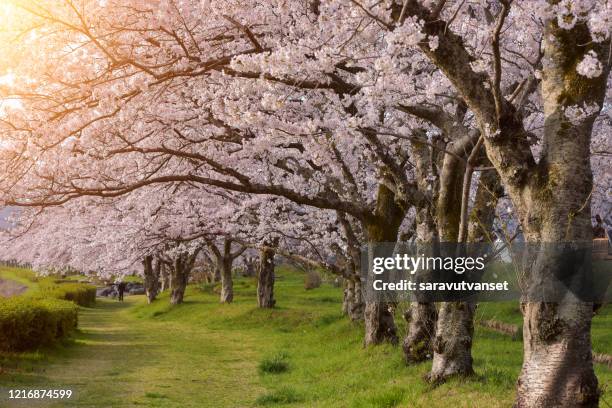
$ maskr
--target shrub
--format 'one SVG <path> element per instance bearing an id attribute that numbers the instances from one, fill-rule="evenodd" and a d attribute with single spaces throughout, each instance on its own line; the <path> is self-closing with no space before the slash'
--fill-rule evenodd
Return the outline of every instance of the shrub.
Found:
<path id="1" fill-rule="evenodd" d="M 56 299 L 39 299 L 21 296 L 0 300 L 0 350 L 7 351 L 22 351 L 34 349 L 51 343 L 67 336 L 77 327 L 77 306 L 72 302 Z"/>
<path id="2" fill-rule="evenodd" d="M 321 286 L 322 280 L 320 274 L 316 271 L 313 270 L 308 272 L 305 277 L 304 285 L 306 290 L 315 289 L 313 288 L 318 288 Z"/>
<path id="3" fill-rule="evenodd" d="M 45 282 L 40 284 L 40 292 L 38 298 L 53 298 L 71 301 L 81 306 L 90 307 L 94 305 L 96 300 L 96 290 L 95 286 L 78 283 L 58 283 L 55 281 L 50 282 Z"/>
<path id="4" fill-rule="evenodd" d="M 285 352 L 280 352 L 271 357 L 264 358 L 259 365 L 259 371 L 262 373 L 267 373 L 276 374 L 288 371 L 289 367 L 288 361 L 288 357 Z"/>

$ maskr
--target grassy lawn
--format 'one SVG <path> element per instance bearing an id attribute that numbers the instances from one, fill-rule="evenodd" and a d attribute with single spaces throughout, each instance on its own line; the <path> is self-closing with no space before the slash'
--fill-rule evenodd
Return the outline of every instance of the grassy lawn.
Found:
<path id="1" fill-rule="evenodd" d="M 509 337 L 477 326 L 474 348 L 476 377 L 468 381 L 451 381 L 436 388 L 429 387 L 420 379 L 428 370 L 430 363 L 405 367 L 400 347 L 384 346 L 366 349 L 362 348 L 362 327 L 350 323 L 340 313 L 341 290 L 328 285 L 306 292 L 303 287 L 303 276 L 291 271 L 280 269 L 276 289 L 278 307 L 270 311 L 255 308 L 256 283 L 250 279 L 237 279 L 235 304 L 221 306 L 211 288 L 189 287 L 184 305 L 170 307 L 166 293 L 154 305 L 146 305 L 143 296 L 129 296 L 124 303 L 102 299 L 95 308 L 81 308 L 80 331 L 71 342 L 43 352 L 1 357 L 0 388 L 70 388 L 76 393 L 72 400 L 51 406 L 108 407 L 243 407 L 266 406 L 318 407 L 506 407 L 512 404 L 515 382 L 522 360 L 522 343 Z M 611 312 L 609 307 L 594 322 L 594 342 L 599 349 L 610 354 Z M 513 322 L 515 305 L 486 304 L 479 308 L 478 318 L 498 318 Z M 596 369 L 606 400 L 611 403 L 612 370 L 598 365 Z M 28 402 L 28 407 L 44 406 Z M 7 405 L 2 396 L 0 406 Z"/>
<path id="2" fill-rule="evenodd" d="M 0 266 L 0 279 L 14 281 L 20 284 L 28 287 L 28 291 L 38 289 L 38 280 L 34 274 L 29 270 L 21 268 Z"/>
<path id="3" fill-rule="evenodd" d="M 612 354 L 612 305 L 607 305 L 599 310 L 592 322 L 592 340 L 593 350 L 598 353 Z M 492 319 L 511 324 L 522 326 L 522 316 L 517 302 L 486 302 L 479 305 L 477 313 L 477 318 L 486 319 Z"/>

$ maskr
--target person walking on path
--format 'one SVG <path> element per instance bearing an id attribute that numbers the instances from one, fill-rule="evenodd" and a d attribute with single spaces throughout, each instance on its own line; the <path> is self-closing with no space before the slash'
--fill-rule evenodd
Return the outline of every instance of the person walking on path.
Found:
<path id="1" fill-rule="evenodd" d="M 124 293 L 126 289 L 126 284 L 124 281 L 120 281 L 117 286 L 118 295 L 118 299 L 119 301 L 123 301 L 124 299 Z"/>

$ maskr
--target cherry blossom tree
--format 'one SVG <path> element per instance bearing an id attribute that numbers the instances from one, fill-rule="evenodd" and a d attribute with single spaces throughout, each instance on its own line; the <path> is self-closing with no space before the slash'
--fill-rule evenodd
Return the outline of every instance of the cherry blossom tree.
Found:
<path id="1" fill-rule="evenodd" d="M 29 7 L 27 12 L 38 17 L 37 21 L 61 28 L 56 56 L 50 59 L 51 66 L 63 58 L 66 42 L 85 51 L 77 58 L 79 67 L 95 54 L 107 62 L 87 66 L 92 72 L 54 80 L 41 72 L 24 73 L 24 77 L 48 79 L 32 86 L 41 86 L 30 99 L 20 84 L 13 84 L 12 90 L 29 109 L 9 115 L 6 165 L 13 177 L 25 170 L 29 182 L 41 186 L 20 191 L 12 178 L 6 184 L 14 184 L 5 200 L 22 205 L 57 205 L 79 196 L 114 197 L 155 183 L 186 182 L 215 186 L 242 192 L 283 196 L 300 204 L 341 211 L 365 223 L 370 241 L 394 241 L 405 210 L 396 205 L 395 194 L 399 195 L 398 202 L 407 202 L 409 191 L 416 191 L 409 182 L 404 167 L 409 163 L 404 159 L 396 160 L 386 153 L 376 134 L 361 128 L 355 138 L 346 127 L 352 121 L 358 123 L 356 105 L 349 100 L 362 86 L 349 84 L 339 75 L 327 75 L 327 59 L 313 65 L 311 72 L 319 78 L 314 81 L 305 80 L 311 73 L 304 67 L 294 76 L 282 56 L 289 49 L 280 43 L 273 59 L 246 60 L 240 57 L 251 54 L 262 56 L 271 50 L 248 28 L 236 22 L 240 14 L 253 18 L 252 8 L 237 8 L 234 18 L 219 17 L 225 27 L 206 34 L 193 32 L 182 25 L 183 12 L 170 8 L 164 22 L 177 27 L 173 34 L 158 29 L 156 21 L 150 33 L 141 37 L 150 28 L 132 28 L 132 8 L 117 5 L 110 10 L 107 3 L 89 14 L 90 21 L 68 2 L 65 8 L 50 10 L 42 5 Z M 367 320 L 367 344 L 397 338 L 391 316 L 384 305 L 372 304 Z M 119 43 L 130 37 L 134 62 L 114 66 L 122 51 L 108 45 L 110 28 L 105 16 L 113 12 L 112 25 L 122 25 Z M 64 105 L 49 116 L 50 106 L 37 108 L 42 93 L 58 95 L 55 85 L 65 89 L 67 100 L 91 101 L 77 107 Z M 289 19 L 307 27 L 320 12 L 295 3 L 295 10 L 283 11 Z M 272 44 L 286 33 L 266 32 L 271 27 L 283 27 L 285 23 L 269 21 L 264 29 Z M 337 55 L 334 69 L 349 76 L 353 70 Z M 44 132 L 45 143 L 36 147 L 28 140 L 32 132 Z M 262 72 L 252 73 L 248 63 L 277 74 L 261 79 Z M 274 5 L 258 5 L 270 17 L 277 12 Z M 83 78 L 97 78 L 75 93 L 74 80 L 84 86 Z M 165 56 L 159 49 L 168 47 L 167 54 L 187 52 L 186 58 Z M 31 120 L 30 109 L 38 111 L 45 124 Z M 391 175 L 371 177 L 383 165 Z M 27 145 L 37 151 L 23 156 L 20 151 Z M 67 159 L 71 165 L 58 172 L 56 167 Z M 310 53 L 312 48 L 306 45 L 299 50 L 302 55 Z M 371 198 L 379 183 L 378 203 Z M 152 54 L 166 61 L 149 62 Z M 224 45 L 228 40 L 232 42 L 231 54 Z M 14 125 L 21 121 L 28 122 L 24 129 Z M 338 10 L 350 14 L 351 6 Z M 125 15 L 115 15 L 118 9 L 124 10 Z M 91 24 L 102 31 L 94 33 Z M 212 59 L 202 65 L 204 56 Z M 201 56 L 189 58 L 195 51 Z M 301 39 L 301 32 L 291 36 Z M 236 54 L 236 47 L 245 50 Z"/>
<path id="2" fill-rule="evenodd" d="M 605 201 L 605 195 L 593 192 L 593 183 L 591 149 L 610 151 L 591 144 L 592 134 L 609 135 L 609 108 L 610 10 L 608 3 L 590 0 L 536 1 L 473 1 L 361 0 L 238 2 L 92 0 L 52 2 L 41 1 L 13 2 L 23 17 L 17 28 L 19 42 L 7 40 L 0 67 L 11 67 L 2 86 L 3 100 L 19 102 L 5 107 L 1 122 L 0 181 L 3 203 L 36 208 L 61 205 L 86 197 L 109 200 L 158 186 L 188 185 L 196 190 L 215 188 L 242 194 L 280 197 L 296 204 L 334 213 L 338 224 L 353 226 L 356 243 L 395 242 L 408 212 L 415 210 L 419 241 L 465 241 L 484 238 L 487 228 L 474 228 L 470 215 L 491 221 L 487 201 L 474 187 L 472 173 L 479 173 L 477 185 L 492 187 L 499 177 L 528 242 L 589 241 L 591 199 Z M 592 304 L 524 303 L 525 359 L 518 389 L 517 406 L 555 405 L 568 406 L 578 400 L 585 406 L 597 404 L 597 381 L 593 372 L 589 338 Z M 471 373 L 471 335 L 474 304 L 443 303 L 439 314 L 431 380 Z M 364 306 L 366 345 L 398 340 L 391 305 L 371 302 Z M 422 340 L 423 327 L 431 332 L 433 305 L 413 304 L 410 337 Z M 270 283 L 272 252 L 280 243 L 274 234 L 264 244 L 265 275 Z M 192 255 L 179 257 L 174 270 L 184 270 Z M 405 340 L 405 348 L 410 355 L 412 340 Z M 270 301 L 270 285 L 261 286 Z M 453 329 L 446 322 L 462 321 Z M 549 326 L 553 336 L 543 336 Z"/>
<path id="3" fill-rule="evenodd" d="M 500 175 L 503 184 L 513 203 L 527 240 L 538 242 L 589 241 L 592 235 L 590 220 L 590 193 L 593 184 L 590 163 L 590 143 L 593 124 L 604 103 L 610 66 L 609 6 L 603 2 L 586 1 L 538 2 L 521 2 L 501 1 L 489 9 L 477 10 L 477 15 L 471 6 L 464 12 L 465 19 L 481 20 L 479 25 L 452 24 L 462 7 L 451 9 L 445 1 L 422 4 L 415 0 L 392 5 L 390 13 L 381 6 L 363 9 L 365 13 L 403 41 L 405 46 L 417 47 L 445 75 L 473 113 L 489 158 Z M 593 371 L 590 347 L 590 323 L 593 304 L 568 302 L 557 304 L 529 302 L 523 304 L 525 357 L 518 388 L 517 406 L 534 406 L 541 404 L 560 406 L 595 406 L 598 399 L 597 381 Z M 503 84 L 516 79 L 511 62 L 504 63 L 504 57 L 521 55 L 530 62 L 541 53 L 542 59 L 540 99 L 543 106 L 544 121 L 542 148 L 539 157 L 534 156 L 521 112 L 502 92 Z M 480 70 L 475 52 L 482 37 L 477 30 L 483 27 L 490 54 L 479 60 L 490 69 Z M 544 271 L 532 270 L 533 278 Z M 527 86 L 530 78 L 526 77 L 520 82 Z"/>

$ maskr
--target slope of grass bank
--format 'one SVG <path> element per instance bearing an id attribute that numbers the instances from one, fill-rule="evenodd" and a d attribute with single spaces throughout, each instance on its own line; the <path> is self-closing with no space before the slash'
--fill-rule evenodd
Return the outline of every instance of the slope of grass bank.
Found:
<path id="1" fill-rule="evenodd" d="M 612 305 L 608 305 L 598 310 L 592 322 L 592 343 L 594 352 L 608 354 L 612 354 Z M 479 304 L 477 315 L 477 319 L 483 319 L 487 320 L 491 319 L 505 323 L 512 324 L 520 328 L 523 322 L 518 302 L 487 302 Z"/>
<path id="2" fill-rule="evenodd" d="M 302 275 L 281 268 L 275 289 L 278 307 L 272 311 L 255 308 L 256 283 L 250 279 L 237 279 L 235 304 L 221 306 L 212 288 L 189 287 L 184 305 L 170 306 L 166 295 L 152 305 L 146 305 L 143 296 L 129 296 L 125 303 L 102 299 L 95 308 L 81 308 L 80 321 L 81 331 L 72 342 L 44 352 L 27 354 L 5 362 L 0 374 L 0 386 L 16 388 L 71 388 L 76 395 L 72 400 L 48 406 L 117 407 L 248 407 L 261 406 L 314 407 L 506 407 L 511 405 L 522 356 L 522 342 L 486 329 L 477 328 L 474 346 L 476 377 L 468 381 L 451 381 L 437 388 L 428 387 L 420 378 L 428 371 L 430 363 L 407 367 L 402 363 L 401 348 L 387 345 L 368 349 L 362 348 L 362 327 L 348 322 L 340 313 L 341 290 L 324 284 L 321 288 L 304 291 Z M 602 397 L 609 401 L 612 371 L 599 365 L 597 371 L 602 388 L 609 391 Z M 594 337 L 610 337 L 612 328 L 602 326 Z"/>
<path id="3" fill-rule="evenodd" d="M 28 290 L 38 290 L 38 280 L 33 272 L 27 269 L 15 267 L 0 266 L 0 279 L 2 279 L 15 282 L 28 288 Z"/>

